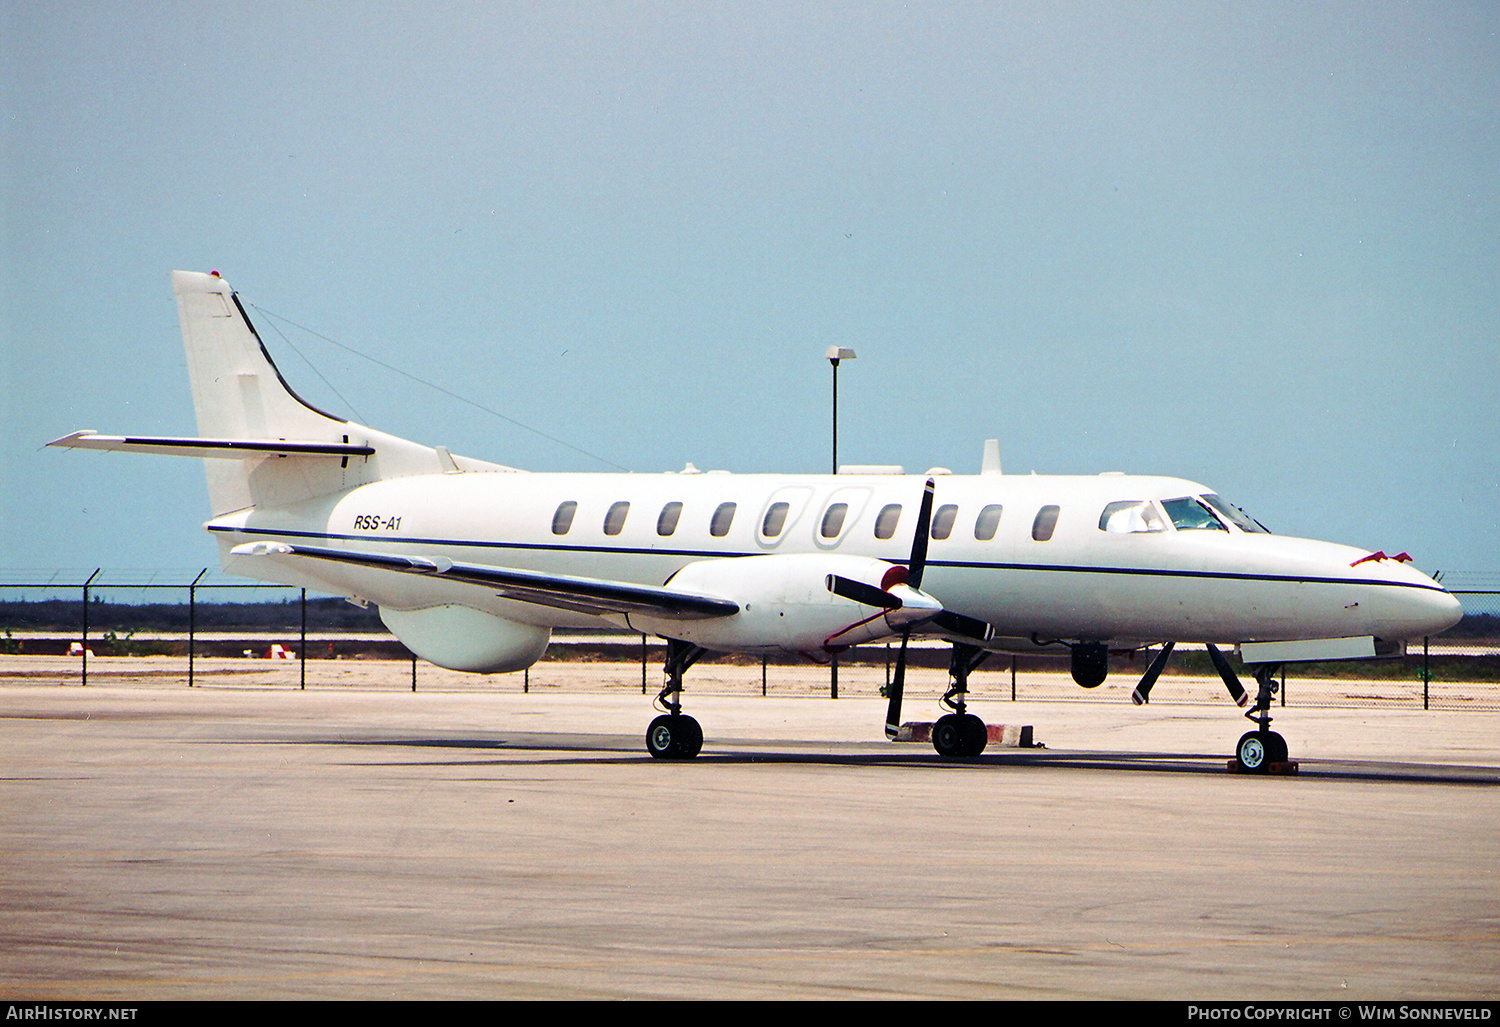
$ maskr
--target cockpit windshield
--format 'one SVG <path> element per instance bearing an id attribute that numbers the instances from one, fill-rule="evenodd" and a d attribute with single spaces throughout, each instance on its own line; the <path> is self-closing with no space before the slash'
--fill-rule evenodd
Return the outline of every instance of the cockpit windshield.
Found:
<path id="1" fill-rule="evenodd" d="M 1161 501 L 1166 514 L 1178 531 L 1193 530 L 1213 530 L 1228 531 L 1225 526 L 1199 498 L 1191 496 Z"/>
<path id="2" fill-rule="evenodd" d="M 1154 533 L 1167 531 L 1169 522 L 1177 531 L 1208 530 L 1228 531 L 1231 524 L 1244 533 L 1270 534 L 1266 529 L 1242 510 L 1229 504 L 1215 493 L 1199 496 L 1188 496 L 1156 502 L 1149 500 L 1123 500 L 1106 504 L 1097 525 L 1101 531 L 1116 534 Z"/>
<path id="3" fill-rule="evenodd" d="M 1265 528 L 1238 508 L 1233 507 L 1214 494 L 1192 496 L 1162 501 L 1162 507 L 1178 531 L 1191 530 L 1216 530 L 1227 531 L 1226 522 L 1247 533 L 1268 533 Z"/>
<path id="4" fill-rule="evenodd" d="M 1247 533 L 1260 533 L 1271 534 L 1266 528 L 1239 508 L 1231 505 L 1215 494 L 1209 494 L 1201 497 L 1202 501 L 1211 506 L 1214 510 L 1241 530 Z"/>

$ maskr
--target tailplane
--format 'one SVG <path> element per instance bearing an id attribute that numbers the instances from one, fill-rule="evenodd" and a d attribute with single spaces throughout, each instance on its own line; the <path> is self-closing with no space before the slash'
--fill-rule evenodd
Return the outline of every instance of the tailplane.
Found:
<path id="1" fill-rule="evenodd" d="M 279 373 L 232 289 L 217 273 L 172 272 L 199 434 L 193 438 L 106 436 L 81 431 L 50 443 L 56 446 L 204 457 L 211 510 L 217 516 L 254 506 L 283 506 L 379 480 L 423 474 L 515 470 L 510 468 L 458 456 L 377 431 L 319 410 L 297 396 Z"/>

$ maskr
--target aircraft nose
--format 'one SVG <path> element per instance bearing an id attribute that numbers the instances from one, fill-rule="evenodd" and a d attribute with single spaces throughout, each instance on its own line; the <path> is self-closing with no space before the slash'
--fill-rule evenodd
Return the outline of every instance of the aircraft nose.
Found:
<path id="1" fill-rule="evenodd" d="M 1383 616 L 1379 620 L 1375 633 L 1381 637 L 1392 639 L 1415 639 L 1436 635 L 1456 625 L 1464 615 L 1463 608 L 1457 599 L 1430 579 L 1422 575 L 1423 587 L 1386 588 Z"/>
<path id="2" fill-rule="evenodd" d="M 1436 635 L 1456 625 L 1462 620 L 1464 613 L 1461 603 L 1450 593 L 1446 591 L 1423 590 L 1415 604 L 1419 609 L 1414 611 L 1414 619 L 1420 623 L 1421 629 L 1416 633 L 1422 636 Z"/>

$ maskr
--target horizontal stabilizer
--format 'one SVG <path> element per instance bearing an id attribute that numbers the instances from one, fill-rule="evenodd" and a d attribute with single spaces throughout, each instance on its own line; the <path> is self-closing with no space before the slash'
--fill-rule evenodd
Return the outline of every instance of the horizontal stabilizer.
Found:
<path id="1" fill-rule="evenodd" d="M 284 440 L 250 439 L 221 439 L 178 437 L 143 437 L 105 436 L 93 431 L 79 431 L 48 443 L 49 446 L 110 451 L 117 451 L 203 458 L 246 459 L 268 456 L 303 456 L 341 458 L 356 456 L 368 457 L 376 453 L 373 447 L 361 444 Z"/>
<path id="2" fill-rule="evenodd" d="M 265 541 L 237 545 L 231 552 L 236 556 L 280 556 L 310 558 L 417 575 L 491 588 L 503 598 L 594 615 L 617 614 L 648 614 L 672 620 L 696 620 L 730 616 L 739 612 L 739 605 L 729 600 L 662 588 L 596 579 L 556 575 L 456 562 L 447 559 L 368 553 Z"/>

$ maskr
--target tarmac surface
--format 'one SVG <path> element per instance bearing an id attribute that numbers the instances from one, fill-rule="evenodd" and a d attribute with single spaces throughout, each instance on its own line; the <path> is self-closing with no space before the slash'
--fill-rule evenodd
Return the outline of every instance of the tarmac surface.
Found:
<path id="1" fill-rule="evenodd" d="M 624 690 L 594 694 L 211 685 L 190 690 L 168 675 L 58 683 L 41 677 L 0 683 L 0 996 L 16 1000 L 650 998 L 1166 999 L 1336 1002 L 1496 999 L 1500 986 L 1500 713 L 1296 709 L 1276 712 L 1300 774 L 1259 778 L 1226 772 L 1231 746 L 1248 725 L 1230 708 L 1090 702 L 973 703 L 989 723 L 1032 724 L 1043 749 L 994 748 L 972 761 L 944 762 L 927 746 L 883 741 L 883 700 L 693 695 L 686 706 L 705 727 L 704 754 L 693 762 L 655 762 L 643 750 L 650 700 Z M 929 696 L 908 699 L 907 719 L 932 719 L 936 705 Z M 384 668 L 398 687 L 410 665 Z"/>

